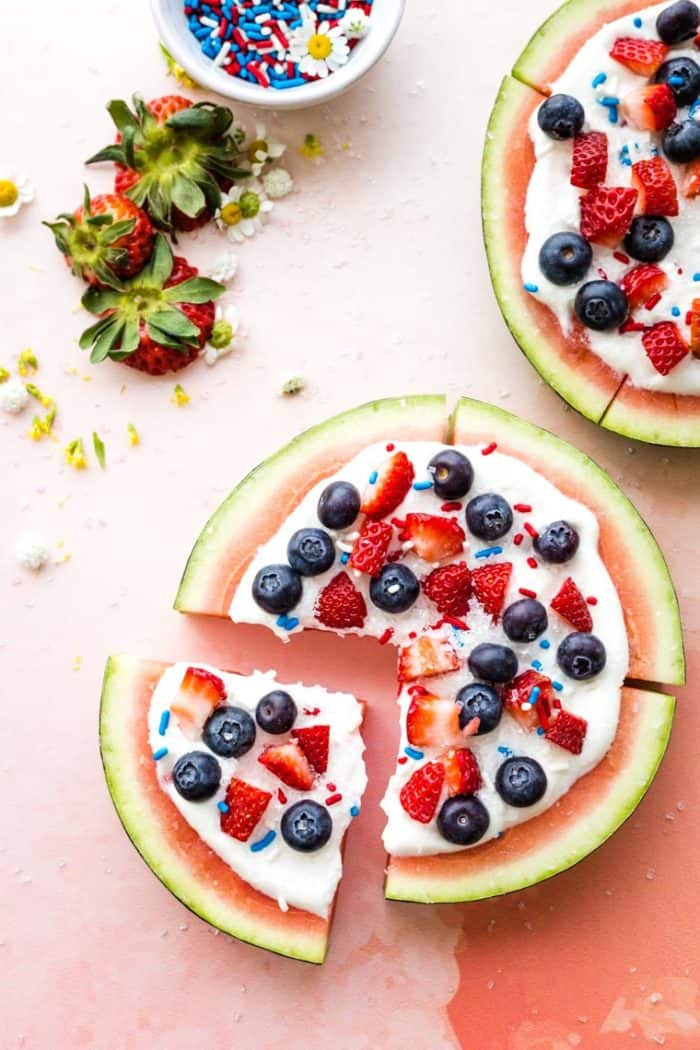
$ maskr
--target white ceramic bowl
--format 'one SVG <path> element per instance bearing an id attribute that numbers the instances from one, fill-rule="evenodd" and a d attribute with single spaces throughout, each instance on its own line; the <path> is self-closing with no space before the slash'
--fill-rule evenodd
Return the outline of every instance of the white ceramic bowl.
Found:
<path id="1" fill-rule="evenodd" d="M 370 32 L 355 47 L 346 65 L 323 80 L 308 83 L 302 86 L 280 90 L 246 82 L 223 71 L 201 52 L 198 41 L 189 31 L 182 0 L 151 0 L 151 7 L 161 39 L 174 58 L 200 85 L 230 99 L 255 106 L 279 110 L 304 108 L 325 102 L 341 94 L 368 72 L 384 53 L 397 31 L 405 6 L 405 0 L 374 0 L 372 11 Z"/>

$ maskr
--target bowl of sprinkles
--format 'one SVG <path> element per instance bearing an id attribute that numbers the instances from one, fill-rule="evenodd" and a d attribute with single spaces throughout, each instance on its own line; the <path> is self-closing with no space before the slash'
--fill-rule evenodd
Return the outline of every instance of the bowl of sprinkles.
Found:
<path id="1" fill-rule="evenodd" d="M 405 0 L 184 0 L 151 0 L 153 13 L 163 43 L 182 67 L 201 85 L 238 102 L 276 109 L 298 109 L 324 102 L 344 92 L 372 68 L 386 50 L 397 31 L 405 6 Z"/>

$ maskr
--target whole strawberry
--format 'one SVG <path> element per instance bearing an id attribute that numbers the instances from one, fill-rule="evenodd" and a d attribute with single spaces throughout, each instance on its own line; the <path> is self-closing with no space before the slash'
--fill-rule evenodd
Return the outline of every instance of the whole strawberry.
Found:
<path id="1" fill-rule="evenodd" d="M 198 275 L 198 270 L 181 257 L 174 257 L 165 237 L 158 234 L 149 264 L 137 275 L 117 288 L 89 288 L 81 302 L 89 312 L 101 317 L 99 321 L 83 333 L 79 345 L 84 349 L 91 347 L 91 361 L 97 363 L 109 358 L 152 375 L 159 375 L 182 369 L 196 359 L 212 331 L 215 315 L 214 300 L 224 292 L 224 286 Z"/>
<path id="2" fill-rule="evenodd" d="M 43 223 L 52 231 L 57 245 L 74 273 L 90 284 L 111 284 L 132 277 L 144 267 L 152 251 L 154 230 L 150 220 L 144 211 L 131 200 L 121 194 L 106 194 L 92 198 L 86 185 L 83 205 L 72 214 L 60 214 L 54 223 Z"/>

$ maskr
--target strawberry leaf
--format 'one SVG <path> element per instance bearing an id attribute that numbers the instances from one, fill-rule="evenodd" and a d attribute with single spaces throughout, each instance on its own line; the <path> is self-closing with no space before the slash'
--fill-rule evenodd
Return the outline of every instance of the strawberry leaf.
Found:
<path id="1" fill-rule="evenodd" d="M 94 325 L 85 330 L 80 337 L 79 344 L 80 348 L 84 350 L 89 348 L 94 342 L 97 337 L 114 322 L 114 318 L 111 316 L 103 318 Z"/>
<path id="2" fill-rule="evenodd" d="M 158 287 L 162 287 L 170 276 L 173 266 L 173 256 L 172 251 L 166 239 L 162 234 L 158 234 L 155 239 L 154 249 L 149 263 L 147 269 L 148 275 Z"/>
<path id="3" fill-rule="evenodd" d="M 96 340 L 93 347 L 90 358 L 92 363 L 99 363 L 106 359 L 110 352 L 118 342 L 125 326 L 125 322 L 116 318 L 103 331 Z"/>
<path id="4" fill-rule="evenodd" d="M 140 340 L 139 321 L 131 319 L 126 322 L 120 345 L 120 350 L 125 356 L 138 348 Z"/>
<path id="5" fill-rule="evenodd" d="M 185 175 L 177 174 L 172 189 L 172 201 L 184 214 L 190 217 L 196 217 L 206 205 L 206 200 L 203 192 L 197 184 Z"/>
<path id="6" fill-rule="evenodd" d="M 111 144 L 97 152 L 86 161 L 86 164 L 90 164 L 104 162 L 112 162 L 124 164 L 126 159 L 121 145 Z"/>
<path id="7" fill-rule="evenodd" d="M 225 292 L 225 286 L 208 278 L 196 277 L 175 285 L 165 290 L 164 297 L 168 302 L 177 303 L 187 303 L 198 304 L 207 302 L 217 298 Z"/>
<path id="8" fill-rule="evenodd" d="M 102 233 L 101 240 L 103 244 L 108 245 L 113 244 L 120 239 L 130 234 L 133 230 L 136 223 L 136 219 L 131 219 L 111 223 L 113 224 Z"/>
<path id="9" fill-rule="evenodd" d="M 138 126 L 135 118 L 128 106 L 123 100 L 113 100 L 107 105 L 107 109 L 118 130 L 123 134 L 129 128 L 135 129 Z"/>
<path id="10" fill-rule="evenodd" d="M 188 346 L 186 341 L 179 339 L 160 329 L 149 320 L 147 326 L 149 335 L 153 341 L 159 345 L 185 353 L 187 352 Z"/>
<path id="11" fill-rule="evenodd" d="M 149 318 L 151 324 L 170 335 L 179 338 L 199 338 L 199 328 L 195 325 L 179 310 L 171 308 L 152 313 Z"/>
<path id="12" fill-rule="evenodd" d="M 108 310 L 116 308 L 118 304 L 119 298 L 118 294 L 115 290 L 90 287 L 84 294 L 81 300 L 82 306 L 89 312 L 95 314 L 101 314 Z"/>

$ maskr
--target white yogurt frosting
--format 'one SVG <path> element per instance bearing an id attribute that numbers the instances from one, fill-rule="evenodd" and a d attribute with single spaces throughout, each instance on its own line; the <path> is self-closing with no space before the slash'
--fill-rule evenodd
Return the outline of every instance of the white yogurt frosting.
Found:
<path id="1" fill-rule="evenodd" d="M 359 804 L 366 785 L 361 734 L 362 707 L 350 694 L 330 693 L 319 686 L 278 684 L 274 672 L 255 672 L 249 676 L 228 673 L 204 664 L 181 663 L 168 667 L 155 688 L 149 711 L 149 743 L 154 753 L 166 747 L 168 754 L 157 761 L 158 782 L 188 823 L 215 853 L 252 887 L 277 900 L 283 911 L 291 905 L 327 918 L 342 872 L 341 842 L 353 816 L 351 809 Z M 213 798 L 200 802 L 187 801 L 178 794 L 172 782 L 172 770 L 179 756 L 197 749 L 212 754 L 202 740 L 194 741 L 182 733 L 175 716 L 170 717 L 165 734 L 159 733 L 162 714 L 175 699 L 187 667 L 200 667 L 222 678 L 227 692 L 227 703 L 241 707 L 253 715 L 259 699 L 275 688 L 285 689 L 294 698 L 298 711 L 295 728 L 316 724 L 330 724 L 329 767 L 309 791 L 300 792 L 285 785 L 256 759 L 264 746 L 287 741 L 288 736 L 272 736 L 258 728 L 254 747 L 239 759 L 215 757 L 222 769 L 221 786 Z M 287 846 L 279 831 L 283 811 L 298 800 L 311 798 L 321 803 L 338 792 L 343 800 L 328 807 L 334 826 L 328 843 L 313 853 L 301 853 Z M 240 842 L 221 830 L 218 803 L 224 801 L 227 786 L 233 775 L 273 795 L 258 827 L 254 830 L 248 842 Z M 251 849 L 251 844 L 262 839 L 269 830 L 277 832 L 273 843 L 257 853 Z M 283 804 L 276 795 L 280 787 L 288 801 Z"/>
<path id="2" fill-rule="evenodd" d="M 651 158 L 660 148 L 661 133 L 638 131 L 622 122 L 611 124 L 608 109 L 598 101 L 605 97 L 623 98 L 648 82 L 608 55 L 617 37 L 635 37 L 659 40 L 655 25 L 658 14 L 669 5 L 664 2 L 606 24 L 580 48 L 565 71 L 551 87 L 552 94 L 563 93 L 577 98 L 584 107 L 586 118 L 585 130 L 603 131 L 608 137 L 609 159 L 605 186 L 629 186 L 631 182 L 631 166 L 621 161 L 624 146 L 632 162 Z M 523 284 L 538 288 L 535 296 L 555 313 L 564 333 L 571 333 L 574 316 L 573 307 L 577 286 L 560 287 L 549 282 L 539 267 L 538 256 L 542 245 L 551 234 L 564 231 L 580 232 L 580 197 L 586 192 L 571 185 L 572 143 L 552 141 L 538 126 L 536 109 L 528 126 L 537 158 L 527 192 L 525 218 L 529 239 L 522 263 Z M 676 240 L 670 253 L 659 265 L 668 274 L 668 286 L 655 308 L 636 311 L 635 319 L 649 325 L 664 321 L 674 321 L 687 340 L 690 332 L 684 320 L 694 298 L 700 298 L 700 283 L 692 278 L 700 272 L 700 198 L 686 199 L 681 192 L 680 179 L 683 169 L 670 163 L 678 186 L 679 216 L 670 218 Z M 633 385 L 652 390 L 691 395 L 700 395 L 700 360 L 690 354 L 665 377 L 656 371 L 643 349 L 640 332 L 619 333 L 616 329 L 604 332 L 586 331 L 591 349 L 619 374 L 628 376 Z M 600 267 L 610 280 L 617 282 L 636 262 L 624 263 L 614 258 L 615 249 L 593 244 L 594 261 L 585 280 L 596 279 Z M 667 58 L 688 56 L 700 63 L 700 54 L 691 42 L 671 50 Z M 679 109 L 677 120 L 688 119 L 687 107 Z M 606 80 L 594 88 L 593 83 L 603 73 Z"/>

